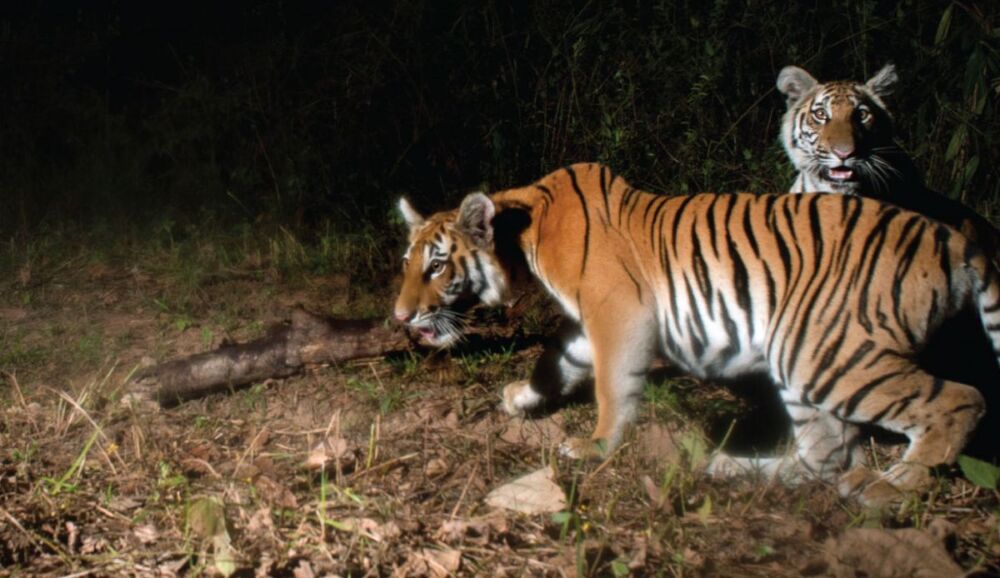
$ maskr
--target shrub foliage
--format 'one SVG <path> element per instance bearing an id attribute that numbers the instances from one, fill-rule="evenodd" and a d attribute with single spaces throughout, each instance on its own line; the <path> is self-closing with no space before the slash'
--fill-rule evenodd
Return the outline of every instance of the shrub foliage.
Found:
<path id="1" fill-rule="evenodd" d="M 141 223 L 160 218 L 182 219 L 205 213 L 233 220 L 272 218 L 301 225 L 332 220 L 346 227 L 388 220 L 394 198 L 404 193 L 427 211 L 444 206 L 471 188 L 508 186 L 527 182 L 560 165 L 581 160 L 605 160 L 639 185 L 666 192 L 786 189 L 791 173 L 776 139 L 784 103 L 773 87 L 777 72 L 788 63 L 804 66 L 821 79 L 866 77 L 888 61 L 896 62 L 902 78 L 890 103 L 898 119 L 900 136 L 937 189 L 980 205 L 1000 200 L 996 165 L 1000 129 L 1000 3 L 984 0 L 958 2 L 849 0 L 793 3 L 757 0 L 585 2 L 441 2 L 432 0 L 332 2 L 322 7 L 263 0 L 225 3 L 103 3 L 57 8 L 49 3 L 26 3 L 0 18 L 0 115 L 4 126 L 0 146 L 0 229 L 23 233 L 66 220 Z"/>

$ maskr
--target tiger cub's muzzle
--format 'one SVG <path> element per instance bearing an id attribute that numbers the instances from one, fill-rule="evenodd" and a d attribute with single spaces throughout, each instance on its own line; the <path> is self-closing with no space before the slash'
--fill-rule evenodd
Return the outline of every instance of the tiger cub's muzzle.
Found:
<path id="1" fill-rule="evenodd" d="M 447 348 L 462 340 L 464 331 L 467 327 L 467 316 L 465 312 L 474 304 L 474 299 L 463 299 L 447 306 L 431 305 L 416 307 L 410 307 L 397 302 L 394 312 L 395 319 L 403 324 L 426 344 L 434 347 Z"/>

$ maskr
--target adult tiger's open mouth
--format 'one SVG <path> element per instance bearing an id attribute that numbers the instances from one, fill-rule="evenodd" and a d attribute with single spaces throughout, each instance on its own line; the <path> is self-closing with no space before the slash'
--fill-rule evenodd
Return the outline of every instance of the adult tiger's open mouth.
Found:
<path id="1" fill-rule="evenodd" d="M 821 176 L 825 179 L 834 182 L 846 182 L 854 179 L 856 171 L 844 165 L 831 168 L 824 168 L 821 172 Z"/>

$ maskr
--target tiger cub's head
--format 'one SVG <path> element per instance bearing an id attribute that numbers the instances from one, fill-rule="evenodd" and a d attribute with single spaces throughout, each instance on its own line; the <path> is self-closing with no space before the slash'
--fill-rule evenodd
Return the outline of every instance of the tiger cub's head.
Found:
<path id="1" fill-rule="evenodd" d="M 409 228 L 409 245 L 403 257 L 403 281 L 394 309 L 395 318 L 416 330 L 427 344 L 439 347 L 449 347 L 459 340 L 465 327 L 465 312 L 476 303 L 491 305 L 501 304 L 507 292 L 508 278 L 493 250 L 494 234 L 492 221 L 495 214 L 494 203 L 484 193 L 472 193 L 464 199 L 459 209 L 435 214 L 424 219 L 404 197 L 399 200 L 399 210 Z"/>
<path id="2" fill-rule="evenodd" d="M 797 170 L 803 173 L 810 186 L 821 191 L 850 194 L 862 194 L 862 185 L 877 188 L 886 185 L 895 172 L 891 156 L 900 152 L 893 142 L 892 119 L 882 100 L 898 78 L 894 66 L 888 63 L 864 84 L 848 81 L 821 83 L 800 67 L 790 66 L 783 68 L 777 79 L 777 89 L 787 96 L 787 110 L 782 121 L 781 136 L 784 147 Z"/>

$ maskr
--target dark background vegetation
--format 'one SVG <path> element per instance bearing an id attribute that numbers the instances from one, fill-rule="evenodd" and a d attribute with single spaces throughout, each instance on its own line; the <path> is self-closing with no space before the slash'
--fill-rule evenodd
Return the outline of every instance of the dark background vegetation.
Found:
<path id="1" fill-rule="evenodd" d="M 344 1 L 304 3 L 259 0 L 250 2 L 23 2 L 4 7 L 0 30 L 0 230 L 9 241 L 55 230 L 183 232 L 207 225 L 286 226 L 298 231 L 362 232 L 372 239 L 399 237 L 391 203 L 405 193 L 426 211 L 452 204 L 469 188 L 518 186 L 571 161 L 605 161 L 639 185 L 659 191 L 785 190 L 792 176 L 776 138 L 784 101 L 773 87 L 777 73 L 785 64 L 800 64 L 822 79 L 866 77 L 891 60 L 902 76 L 891 105 L 898 118 L 901 137 L 935 187 L 983 208 L 1000 199 L 997 175 L 1000 3 L 991 0 L 883 2 L 872 0 L 765 1 L 761 0 L 585 2 Z"/>

